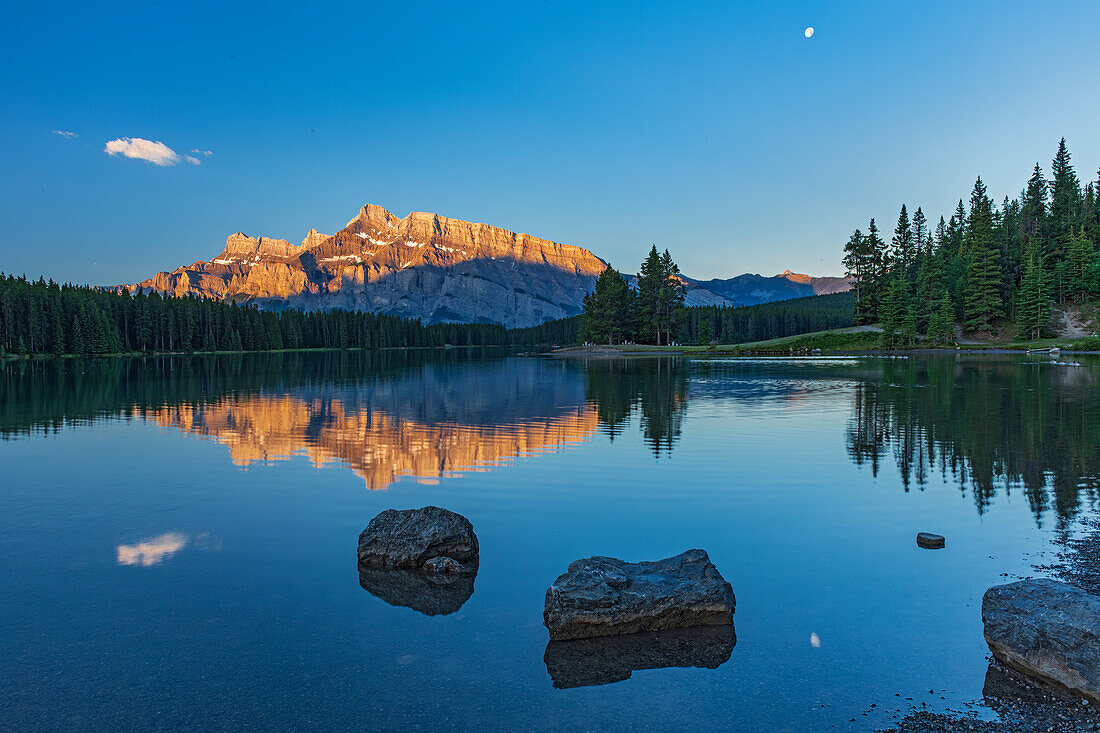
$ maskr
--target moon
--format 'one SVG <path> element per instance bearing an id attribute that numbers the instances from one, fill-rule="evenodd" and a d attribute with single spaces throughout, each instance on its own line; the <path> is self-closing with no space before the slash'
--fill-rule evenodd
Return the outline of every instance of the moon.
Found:
<path id="1" fill-rule="evenodd" d="M 805 37 L 808 38 L 812 37 L 814 33 L 814 28 L 812 27 L 807 27 L 804 32 Z"/>

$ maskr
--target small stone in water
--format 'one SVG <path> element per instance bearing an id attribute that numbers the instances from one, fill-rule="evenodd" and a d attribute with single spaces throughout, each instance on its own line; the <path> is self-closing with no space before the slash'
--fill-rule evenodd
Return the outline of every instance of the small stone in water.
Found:
<path id="1" fill-rule="evenodd" d="M 940 535 L 924 532 L 917 533 L 916 541 L 918 546 L 925 549 L 941 549 L 945 547 L 945 538 Z"/>

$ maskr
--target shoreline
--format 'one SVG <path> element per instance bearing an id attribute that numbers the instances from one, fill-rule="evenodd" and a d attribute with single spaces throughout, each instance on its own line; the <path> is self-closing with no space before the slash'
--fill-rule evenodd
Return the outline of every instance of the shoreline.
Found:
<path id="1" fill-rule="evenodd" d="M 11 361 L 118 358 L 154 357 L 173 356 L 215 356 L 261 354 L 294 353 L 360 352 L 375 351 L 413 351 L 471 349 L 512 349 L 520 347 L 509 345 L 448 345 L 434 346 L 396 346 L 374 347 L 313 347 L 255 350 L 210 350 L 188 351 L 173 350 L 155 351 L 131 351 L 104 353 L 70 353 L 58 354 L 42 353 L 20 354 L 0 354 L 0 363 Z"/>
<path id="2" fill-rule="evenodd" d="M 537 355 L 561 358 L 589 358 L 598 357 L 607 358 L 653 356 L 732 357 L 774 357 L 778 358 L 828 356 L 907 356 L 911 354 L 1000 354 L 1041 355 L 1048 354 L 1048 349 L 1029 350 L 1006 347 L 948 348 L 923 348 L 898 350 L 878 349 L 861 350 L 849 349 L 815 349 L 816 354 L 803 350 L 787 353 L 777 349 L 740 349 L 736 346 L 711 348 L 697 347 L 660 347 L 654 346 L 639 348 L 604 346 L 600 347 L 570 347 L 555 349 Z M 1060 349 L 1060 354 L 1077 355 L 1100 355 L 1100 350 L 1084 350 Z"/>

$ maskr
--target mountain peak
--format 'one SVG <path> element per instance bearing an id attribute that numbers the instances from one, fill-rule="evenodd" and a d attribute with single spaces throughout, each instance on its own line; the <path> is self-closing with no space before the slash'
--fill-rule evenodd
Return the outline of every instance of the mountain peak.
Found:
<path id="1" fill-rule="evenodd" d="M 588 250 L 485 224 L 450 218 L 430 212 L 411 212 L 401 219 L 380 205 L 367 203 L 345 227 L 329 236 L 310 228 L 299 246 L 282 239 L 231 234 L 219 257 L 158 274 L 134 287 L 139 290 L 231 300 L 263 307 L 311 310 L 346 309 L 394 315 L 431 322 L 490 322 L 512 327 L 528 326 L 581 313 L 584 296 L 591 291 L 606 263 Z M 844 290 L 850 286 L 845 278 L 814 278 L 789 271 L 771 278 L 754 275 L 701 282 L 684 277 L 688 305 L 741 305 Z"/>
<path id="2" fill-rule="evenodd" d="M 137 285 L 143 290 L 232 300 L 266 307 L 322 310 L 337 308 L 386 313 L 428 322 L 492 322 L 512 326 L 527 326 L 580 313 L 583 299 L 604 267 L 603 261 L 585 249 L 515 233 L 505 229 L 417 211 L 400 218 L 378 205 L 368 204 L 343 228 L 330 237 L 311 228 L 299 246 L 280 239 L 232 234 L 219 257 L 159 274 Z"/>
<path id="3" fill-rule="evenodd" d="M 330 236 L 323 234 L 312 228 L 307 233 L 305 237 L 302 241 L 301 247 L 306 248 L 313 248 L 325 242 Z"/>
<path id="4" fill-rule="evenodd" d="M 804 284 L 809 284 L 815 279 L 808 275 L 795 273 L 788 269 L 777 276 L 793 282 Z"/>

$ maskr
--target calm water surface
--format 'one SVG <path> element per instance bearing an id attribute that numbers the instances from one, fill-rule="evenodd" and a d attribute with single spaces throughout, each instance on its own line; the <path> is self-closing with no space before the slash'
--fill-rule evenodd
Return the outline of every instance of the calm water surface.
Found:
<path id="1" fill-rule="evenodd" d="M 633 727 L 790 731 L 876 728 L 908 700 L 940 710 L 981 699 L 988 658 L 980 623 L 980 595 L 992 584 L 1026 574 L 1093 509 L 1100 470 L 1099 363 L 1060 367 L 1028 356 L 723 360 L 653 359 L 571 362 L 448 352 L 425 355 L 347 353 L 10 363 L 0 367 L 0 723 L 7 729 L 280 728 L 596 729 Z M 541 617 L 545 589 L 575 559 L 603 553 L 633 561 L 666 557 L 697 546 L 705 549 L 737 593 L 736 638 L 635 639 L 572 653 L 549 648 Z M 355 558 L 357 534 L 382 509 L 440 505 L 470 517 L 481 541 L 481 563 L 473 588 L 433 587 L 358 576 Z M 913 537 L 921 529 L 947 535 L 946 551 L 920 551 Z"/>

